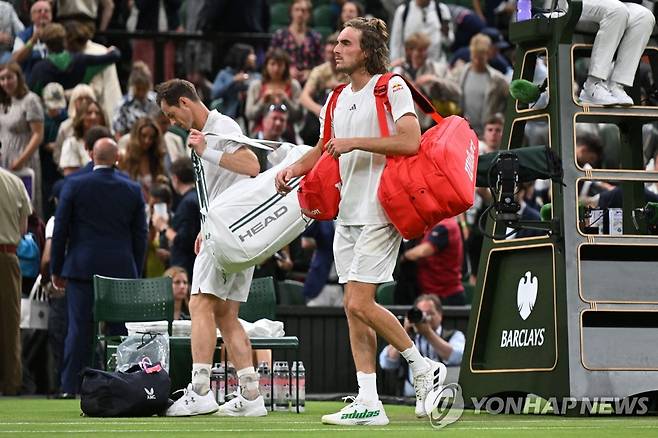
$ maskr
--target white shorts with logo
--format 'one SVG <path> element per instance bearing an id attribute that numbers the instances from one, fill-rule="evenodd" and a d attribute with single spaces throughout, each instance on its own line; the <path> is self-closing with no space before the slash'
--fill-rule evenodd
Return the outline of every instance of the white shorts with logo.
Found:
<path id="1" fill-rule="evenodd" d="M 204 293 L 213 295 L 223 300 L 229 300 L 242 302 L 246 302 L 248 297 L 254 270 L 254 267 L 236 273 L 224 275 L 216 266 L 209 247 L 204 242 L 201 246 L 201 249 L 195 260 L 193 271 L 193 276 L 191 294 Z"/>
<path id="2" fill-rule="evenodd" d="M 376 225 L 336 225 L 333 247 L 336 270 L 341 284 L 353 281 L 375 284 L 379 284 L 392 281 L 392 276 L 396 263 L 402 237 L 392 224 L 378 224 Z"/>

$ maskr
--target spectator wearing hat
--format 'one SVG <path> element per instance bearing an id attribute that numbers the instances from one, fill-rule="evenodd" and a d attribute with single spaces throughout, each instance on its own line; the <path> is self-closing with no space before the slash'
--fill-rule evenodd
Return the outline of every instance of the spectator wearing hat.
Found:
<path id="1" fill-rule="evenodd" d="M 40 155 L 42 175 L 43 177 L 42 190 L 44 202 L 44 218 L 50 217 L 54 212 L 55 206 L 51 199 L 52 188 L 56 181 L 63 177 L 56 164 L 53 153 L 55 148 L 57 134 L 60 126 L 64 120 L 68 117 L 66 108 L 67 104 L 62 85 L 55 82 L 51 82 L 44 87 L 42 98 L 44 103 L 45 110 L 44 125 L 44 137 L 43 142 L 40 147 Z"/>

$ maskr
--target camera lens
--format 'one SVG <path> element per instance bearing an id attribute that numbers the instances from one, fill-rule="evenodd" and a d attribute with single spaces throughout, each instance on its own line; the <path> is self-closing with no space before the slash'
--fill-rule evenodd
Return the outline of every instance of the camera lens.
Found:
<path id="1" fill-rule="evenodd" d="M 411 323 L 415 324 L 420 322 L 424 319 L 424 315 L 422 311 L 416 307 L 412 307 L 407 313 L 407 318 Z"/>

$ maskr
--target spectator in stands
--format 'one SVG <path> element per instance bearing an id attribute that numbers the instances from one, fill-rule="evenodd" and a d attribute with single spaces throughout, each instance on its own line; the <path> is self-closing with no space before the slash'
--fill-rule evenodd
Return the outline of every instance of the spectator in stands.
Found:
<path id="1" fill-rule="evenodd" d="M 435 295 L 424 294 L 417 298 L 413 305 L 423 313 L 423 319 L 417 323 L 411 323 L 405 316 L 404 326 L 416 346 L 423 356 L 443 363 L 447 366 L 458 366 L 461 362 L 465 345 L 465 337 L 462 331 L 447 329 L 442 326 L 443 318 L 443 312 L 441 300 Z M 388 344 L 381 352 L 379 356 L 379 364 L 383 370 L 396 370 L 402 367 L 409 368 L 406 361 L 401 360 L 400 352 Z M 404 396 L 414 396 L 414 391 L 409 370 L 405 370 L 405 383 L 403 392 Z"/>
<path id="2" fill-rule="evenodd" d="M 188 66 L 186 76 L 186 80 L 193 84 L 198 95 L 201 101 L 206 105 L 211 105 L 211 95 L 212 83 L 207 79 L 206 75 L 202 69 L 196 66 Z"/>
<path id="3" fill-rule="evenodd" d="M 196 30 L 200 30 L 204 32 L 251 33 L 265 33 L 269 32 L 270 23 L 269 4 L 268 0 L 249 0 L 231 1 L 203 0 L 204 4 L 198 18 L 198 26 Z M 187 2 L 189 7 L 193 2 Z"/>
<path id="4" fill-rule="evenodd" d="M 270 49 L 265 58 L 265 63 L 261 80 L 254 80 L 248 87 L 245 114 L 251 125 L 250 132 L 254 135 L 261 129 L 262 119 L 271 104 L 284 104 L 288 110 L 288 128 L 284 137 L 289 141 L 295 142 L 293 123 L 300 119 L 302 114 L 302 109 L 298 102 L 301 91 L 300 83 L 290 75 L 290 58 L 287 53 L 280 49 Z"/>
<path id="5" fill-rule="evenodd" d="M 471 126 L 480 137 L 483 133 L 484 123 L 492 114 L 504 112 L 509 88 L 507 81 L 501 73 L 488 65 L 488 58 L 490 54 L 491 40 L 487 35 L 477 34 L 472 39 L 470 45 L 471 61 L 461 67 L 456 67 L 453 73 L 458 79 L 462 94 L 461 106 L 464 116 L 469 122 Z"/>
<path id="6" fill-rule="evenodd" d="M 318 140 L 320 124 L 319 119 L 320 111 L 326 100 L 330 92 L 339 84 L 348 82 L 348 77 L 346 74 L 337 72 L 333 50 L 337 42 L 338 33 L 329 36 L 326 41 L 324 47 L 324 56 L 325 62 L 312 70 L 300 96 L 299 101 L 302 106 L 307 109 L 304 124 L 300 134 L 305 144 L 312 145 L 316 144 Z"/>
<path id="7" fill-rule="evenodd" d="M 285 51 L 290 55 L 291 63 L 289 67 L 291 77 L 296 80 L 301 84 L 305 83 L 312 68 L 318 65 L 322 62 L 322 56 L 321 35 L 309 27 L 312 5 L 310 0 L 293 0 L 289 8 L 291 21 L 287 28 L 280 29 L 273 34 L 270 48 L 279 48 Z"/>
<path id="8" fill-rule="evenodd" d="M 439 63 L 428 58 L 428 51 L 431 41 L 429 37 L 423 32 L 411 33 L 405 42 L 405 61 L 402 65 L 395 67 L 393 71 L 404 76 L 433 101 L 438 112 L 446 116 L 459 113 L 458 107 L 461 97 L 461 90 L 456 82 L 448 78 L 447 69 L 445 63 Z M 417 109 L 420 126 L 424 132 L 434 124 L 433 119 Z"/>
<path id="9" fill-rule="evenodd" d="M 0 318 L 2 325 L 0 332 L 0 390 L 4 396 L 15 396 L 20 392 L 22 383 L 20 320 L 21 316 L 21 273 L 19 261 L 16 255 L 16 248 L 23 234 L 27 233 L 28 217 L 32 211 L 31 204 L 23 183 L 19 178 L 4 169 L 0 168 L 0 298 L 2 302 L 0 309 Z M 3 147 L 0 151 L 0 160 L 5 152 Z M 3 73 L 0 69 L 0 78 Z M 5 81 L 0 79 L 1 83 Z"/>
<path id="10" fill-rule="evenodd" d="M 53 157 L 55 142 L 60 125 L 67 118 L 66 103 L 63 86 L 57 83 L 51 83 L 46 85 L 43 91 L 43 100 L 45 109 L 44 128 L 44 138 L 39 150 L 42 174 L 42 194 L 44 202 L 44 219 L 51 217 L 54 212 L 54 204 L 51 200 L 51 192 L 53 184 L 62 177 L 57 165 Z"/>
<path id="11" fill-rule="evenodd" d="M 29 80 L 32 68 L 36 62 L 45 58 L 48 55 L 46 46 L 40 41 L 41 31 L 48 24 L 52 22 L 52 7 L 50 1 L 42 0 L 34 3 L 30 10 L 31 25 L 18 34 L 14 42 L 12 60 L 20 64 L 26 78 Z"/>
<path id="12" fill-rule="evenodd" d="M 36 93 L 40 95 L 44 86 L 51 82 L 58 82 L 66 89 L 71 89 L 81 83 L 88 83 L 96 73 L 118 61 L 121 55 L 117 48 L 111 47 L 104 55 L 86 55 L 82 53 L 72 53 L 65 50 L 66 38 L 66 31 L 60 23 L 50 23 L 44 27 L 41 33 L 41 40 L 46 44 L 49 53 L 46 58 L 35 63 L 29 83 L 30 88 Z"/>
<path id="13" fill-rule="evenodd" d="M 0 166 L 14 172 L 29 169 L 34 172 L 32 183 L 34 209 L 38 216 L 42 216 L 41 181 L 41 169 L 39 155 L 39 146 L 42 142 L 44 129 L 44 114 L 40 98 L 28 90 L 21 68 L 17 63 L 13 62 L 0 67 L 0 142 L 2 146 L 2 154 L 0 158 Z"/>
<path id="14" fill-rule="evenodd" d="M 186 151 L 182 137 L 174 133 L 169 131 L 170 123 L 165 114 L 164 114 L 159 107 L 157 110 L 150 113 L 150 117 L 154 120 L 159 128 L 161 133 L 163 133 L 163 141 L 166 153 L 165 162 L 165 168 L 167 175 L 169 174 L 171 165 L 177 159 L 189 155 Z M 127 137 L 125 136 L 118 142 L 121 149 L 121 140 Z"/>
<path id="15" fill-rule="evenodd" d="M 200 230 L 200 216 L 199 205 L 195 185 L 195 175 L 191 159 L 184 157 L 174 162 L 171 167 L 171 180 L 173 189 L 182 197 L 172 218 L 170 219 L 154 214 L 152 220 L 160 234 L 161 248 L 170 248 L 170 266 L 182 266 L 188 271 L 188 278 L 192 279 L 195 256 L 194 247 L 195 240 Z"/>
<path id="16" fill-rule="evenodd" d="M 113 165 L 118 160 L 118 148 L 112 139 L 105 138 L 96 142 L 93 149 L 94 171 L 70 179 L 64 186 L 57 210 L 53 235 L 51 268 L 53 285 L 60 289 L 66 287 L 69 318 L 64 357 L 64 368 L 62 374 L 62 389 L 68 399 L 79 393 L 80 383 L 79 373 L 90 360 L 92 344 L 91 334 L 92 323 L 93 291 L 92 278 L 94 274 L 124 278 L 140 278 L 143 266 L 147 233 L 145 214 L 145 206 L 140 187 L 136 184 L 116 174 Z"/>
<path id="17" fill-rule="evenodd" d="M 99 29 L 105 32 L 112 17 L 114 9 L 114 0 L 57 0 L 57 17 L 58 21 L 64 21 L 68 19 L 72 19 L 94 24 L 98 21 L 100 22 Z M 101 8 L 101 17 L 97 16 L 99 7 Z"/>
<path id="18" fill-rule="evenodd" d="M 511 46 L 503 37 L 498 29 L 491 27 L 484 27 L 477 32 L 485 35 L 490 38 L 492 43 L 490 46 L 487 64 L 499 71 L 509 80 L 511 80 L 513 68 L 510 62 L 501 52 L 510 48 Z M 464 46 L 454 51 L 451 57 L 450 62 L 451 68 L 458 64 L 470 62 L 470 50 L 468 46 Z"/>
<path id="19" fill-rule="evenodd" d="M 151 72 L 147 65 L 140 61 L 136 61 L 133 65 L 129 80 L 129 92 L 124 96 L 120 105 L 115 110 L 113 118 L 112 126 L 117 139 L 129 132 L 136 120 L 149 114 L 159 109 L 155 101 L 155 94 L 152 89 L 153 86 Z"/>
<path id="20" fill-rule="evenodd" d="M 598 135 L 590 133 L 582 133 L 576 136 L 576 160 L 578 165 L 582 168 L 600 168 L 603 155 L 603 146 L 600 138 Z"/>
<path id="21" fill-rule="evenodd" d="M 161 209 L 163 205 L 167 219 L 171 213 L 170 209 L 172 201 L 172 193 L 169 186 L 170 182 L 168 178 L 160 176 L 157 181 L 152 185 L 148 194 L 148 204 L 147 217 L 149 224 L 147 251 L 145 270 L 145 277 L 149 278 L 158 277 L 163 275 L 168 265 L 170 254 L 168 247 L 160 247 L 159 231 L 151 219 L 156 209 L 162 213 Z"/>
<path id="22" fill-rule="evenodd" d="M 433 61 L 440 62 L 445 62 L 445 53 L 451 46 L 454 40 L 454 36 L 450 12 L 446 5 L 436 0 L 415 0 L 401 4 L 397 9 L 391 26 L 390 45 L 390 57 L 392 65 L 397 65 L 404 62 L 405 58 L 404 42 L 413 32 L 424 32 L 430 39 L 430 46 L 428 50 L 428 58 Z"/>
<path id="23" fill-rule="evenodd" d="M 502 113 L 496 113 L 487 119 L 484 125 L 484 130 L 482 138 L 480 142 L 479 154 L 498 151 L 500 148 L 502 140 L 502 136 L 504 125 L 504 119 Z"/>
<path id="24" fill-rule="evenodd" d="M 91 159 L 85 147 L 84 137 L 90 129 L 96 126 L 107 126 L 107 122 L 99 104 L 95 101 L 92 101 L 80 107 L 73 121 L 73 135 L 64 141 L 60 158 L 59 166 L 65 176 L 67 176 L 89 163 Z"/>
<path id="25" fill-rule="evenodd" d="M 515 195 L 515 197 L 520 206 L 518 213 L 520 221 L 540 221 L 541 219 L 539 211 L 540 206 L 538 206 L 534 198 L 534 181 L 519 183 L 519 187 Z M 539 230 L 520 228 L 522 229 L 515 229 L 507 228 L 506 234 L 509 234 L 507 239 L 525 238 L 539 236 L 546 236 L 546 233 Z"/>
<path id="26" fill-rule="evenodd" d="M 119 168 L 125 171 L 131 178 L 139 183 L 145 193 L 149 193 L 150 188 L 159 176 L 165 174 L 165 154 L 162 136 L 159 128 L 153 120 L 147 117 L 144 117 L 137 120 L 133 126 L 130 133 L 125 152 L 121 155 L 120 160 Z"/>
<path id="27" fill-rule="evenodd" d="M 172 278 L 172 284 L 174 300 L 174 320 L 190 320 L 189 309 L 189 283 L 187 273 L 184 268 L 177 266 L 172 266 L 164 272 L 164 276 Z"/>
<path id="28" fill-rule="evenodd" d="M 322 298 L 335 298 L 336 294 L 336 287 L 340 290 L 340 285 L 325 291 L 325 290 L 334 261 L 333 246 L 335 229 L 333 221 L 316 221 L 304 231 L 303 235 L 302 246 L 305 248 L 313 247 L 313 253 L 308 271 L 304 283 L 304 298 L 308 305 L 312 305 L 316 301 L 323 301 L 322 299 L 316 300 L 320 295 L 326 295 Z M 338 303 L 333 303 L 333 305 L 341 305 Z M 312 243 L 308 241 L 312 239 Z"/>
<path id="29" fill-rule="evenodd" d="M 118 77 L 117 69 L 116 65 L 112 64 L 107 66 L 93 76 L 89 84 L 92 88 L 98 101 L 107 117 L 112 116 L 115 108 L 119 105 L 122 97 L 122 92 Z M 66 30 L 67 38 L 67 49 L 73 53 L 82 53 L 86 55 L 103 55 L 108 52 L 108 48 L 91 40 L 95 33 L 95 26 L 92 24 L 73 20 L 69 20 L 63 23 Z"/>
<path id="30" fill-rule="evenodd" d="M 89 85 L 83 84 L 79 84 L 72 90 L 68 106 L 68 118 L 61 123 L 57 135 L 53 152 L 53 158 L 58 165 L 59 162 L 64 141 L 68 138 L 74 135 L 73 122 L 78 110 L 83 106 L 87 105 L 92 101 L 96 101 L 95 93 Z"/>
<path id="31" fill-rule="evenodd" d="M 163 2 L 159 0 L 135 0 L 135 5 L 138 10 L 136 29 L 138 31 L 163 32 L 180 30 L 181 26 L 179 15 L 179 10 L 182 4 L 182 0 L 168 0 Z M 133 62 L 142 61 L 153 71 L 158 67 L 155 64 L 155 45 L 153 40 L 149 39 L 133 39 Z M 167 40 L 164 45 L 162 54 L 164 58 L 164 69 L 162 72 L 164 80 L 172 79 L 175 75 L 174 67 L 175 61 L 176 47 L 174 41 Z M 167 19 L 161 22 L 161 16 Z"/>
<path id="32" fill-rule="evenodd" d="M 579 22 L 594 22 L 599 26 L 593 45 L 587 79 L 584 84 L 579 96 L 582 103 L 598 105 L 634 105 L 633 99 L 625 92 L 624 87 L 631 87 L 642 55 L 653 30 L 655 22 L 654 15 L 646 8 L 640 4 L 610 0 L 584 0 Z M 566 10 L 567 3 L 561 0 L 560 5 Z"/>
<path id="33" fill-rule="evenodd" d="M 365 11 L 363 6 L 360 2 L 356 1 L 344 1 L 340 9 L 340 13 L 337 20 L 336 29 L 338 31 L 342 30 L 343 24 L 351 19 L 365 15 Z"/>
<path id="34" fill-rule="evenodd" d="M 235 120 L 244 115 L 244 109 L 246 98 L 247 90 L 251 82 L 261 77 L 259 73 L 255 72 L 256 64 L 256 56 L 253 47 L 247 44 L 235 43 L 229 50 L 224 60 L 225 67 L 219 71 L 212 85 L 211 96 L 214 101 L 219 100 L 215 107 L 222 113 Z"/>
<path id="35" fill-rule="evenodd" d="M 8 63 L 11 57 L 14 42 L 17 35 L 24 30 L 24 25 L 20 20 L 16 12 L 11 4 L 5 1 L 0 1 L 0 65 Z"/>
<path id="36" fill-rule="evenodd" d="M 466 300 L 462 283 L 463 243 L 462 237 L 458 222 L 454 217 L 443 220 L 433 227 L 423 238 L 419 244 L 403 252 L 400 262 L 415 262 L 417 266 L 417 275 L 419 291 L 422 294 L 430 294 L 438 296 L 445 305 L 466 305 Z"/>
<path id="37" fill-rule="evenodd" d="M 263 118 L 262 129 L 256 133 L 256 138 L 264 140 L 275 141 L 284 141 L 282 136 L 285 132 L 288 125 L 288 112 L 287 107 L 283 104 L 271 104 L 267 113 Z M 258 158 L 261 173 L 272 167 L 268 159 L 268 152 L 262 149 L 255 148 L 251 148 Z"/>

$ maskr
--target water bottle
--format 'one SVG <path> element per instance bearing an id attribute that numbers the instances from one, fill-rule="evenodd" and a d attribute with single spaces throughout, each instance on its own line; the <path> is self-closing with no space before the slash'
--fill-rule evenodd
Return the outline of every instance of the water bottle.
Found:
<path id="1" fill-rule="evenodd" d="M 305 369 L 302 361 L 294 362 L 293 363 L 290 374 L 291 378 L 291 391 L 290 395 L 291 403 L 291 412 L 297 412 L 297 373 L 299 374 L 298 378 L 299 384 L 299 413 L 304 412 L 305 408 Z"/>
<path id="2" fill-rule="evenodd" d="M 531 0 L 517 0 L 517 14 L 516 18 L 517 22 L 527 20 L 532 18 L 532 14 L 531 7 L 532 9 L 532 4 Z"/>
<path id="3" fill-rule="evenodd" d="M 211 378 L 210 382 L 211 390 L 213 393 L 218 404 L 223 404 L 225 400 L 225 371 L 224 367 L 222 363 L 216 363 L 211 371 Z"/>
<path id="4" fill-rule="evenodd" d="M 274 386 L 273 390 L 274 408 L 275 411 L 287 411 L 289 404 L 289 372 L 288 363 L 284 361 L 279 362 L 275 362 L 273 369 Z"/>
<path id="5" fill-rule="evenodd" d="M 236 371 L 234 366 L 231 362 L 227 362 L 227 379 L 226 383 L 227 389 L 227 394 L 226 401 L 228 401 L 233 398 L 234 398 L 237 392 L 238 388 L 238 380 Z"/>
<path id="6" fill-rule="evenodd" d="M 260 363 L 258 367 L 258 371 L 260 376 L 259 381 L 259 389 L 260 393 L 264 400 L 265 405 L 267 410 L 271 410 L 271 399 L 272 395 L 271 376 L 268 364 L 266 361 Z"/>

